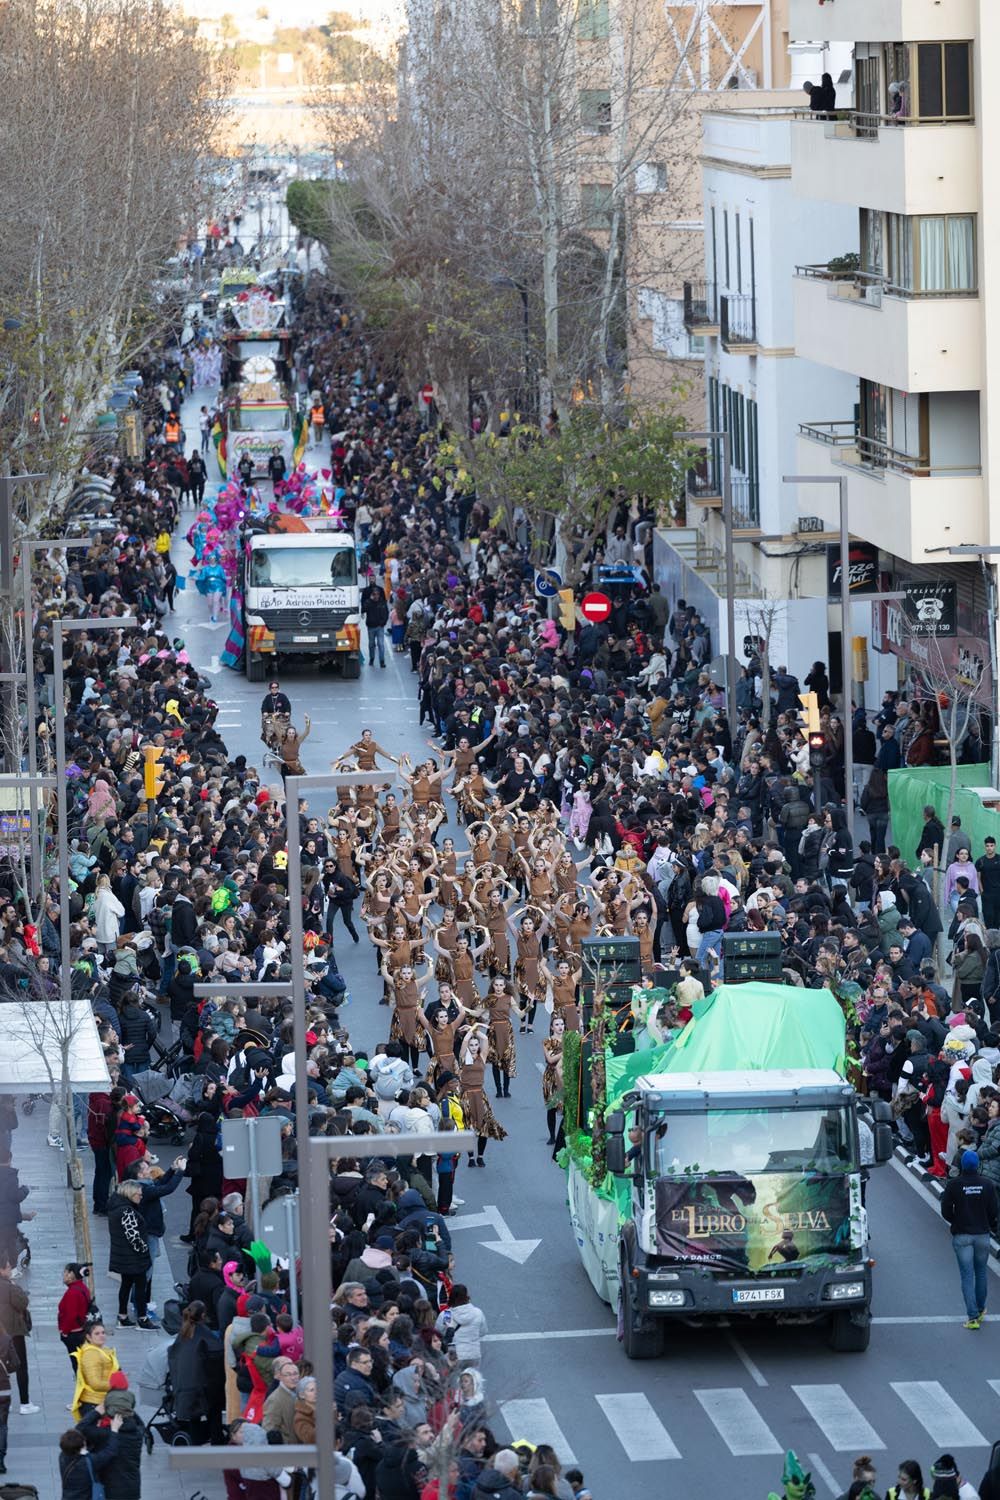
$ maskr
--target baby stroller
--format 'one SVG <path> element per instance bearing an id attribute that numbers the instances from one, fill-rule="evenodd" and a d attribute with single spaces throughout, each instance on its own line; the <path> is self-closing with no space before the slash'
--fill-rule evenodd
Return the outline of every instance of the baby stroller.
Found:
<path id="1" fill-rule="evenodd" d="M 191 1081 L 189 1076 L 181 1075 L 173 1081 L 154 1071 L 146 1071 L 133 1075 L 132 1085 L 142 1101 L 152 1134 L 173 1144 L 180 1145 L 194 1117 L 188 1107 L 191 1097 Z"/>
<path id="2" fill-rule="evenodd" d="M 174 1416 L 174 1398 L 171 1385 L 168 1362 L 169 1343 L 159 1343 L 149 1350 L 140 1372 L 139 1381 L 140 1387 L 159 1396 L 159 1406 L 147 1423 L 144 1439 L 148 1454 L 152 1454 L 155 1432 L 167 1446 L 191 1446 L 191 1435 Z"/>

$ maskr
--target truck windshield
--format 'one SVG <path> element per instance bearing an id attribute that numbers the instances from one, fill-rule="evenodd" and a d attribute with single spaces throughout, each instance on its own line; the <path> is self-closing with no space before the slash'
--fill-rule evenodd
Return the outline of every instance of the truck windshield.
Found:
<path id="1" fill-rule="evenodd" d="M 269 432 L 288 431 L 290 423 L 289 411 L 286 406 L 255 407 L 244 406 L 238 409 L 234 409 L 230 417 L 230 424 L 235 431 L 254 432 Z"/>
<path id="2" fill-rule="evenodd" d="M 857 1170 L 849 1112 L 846 1108 L 832 1107 L 824 1109 L 710 1110 L 704 1113 L 678 1113 L 656 1124 L 648 1135 L 652 1169 L 657 1177 L 689 1176 L 717 1172 L 748 1174 L 807 1171 L 838 1173 Z"/>
<path id="3" fill-rule="evenodd" d="M 351 586 L 357 584 L 356 555 L 353 547 L 327 548 L 254 548 L 251 553 L 250 585 L 277 588 L 315 588 Z"/>

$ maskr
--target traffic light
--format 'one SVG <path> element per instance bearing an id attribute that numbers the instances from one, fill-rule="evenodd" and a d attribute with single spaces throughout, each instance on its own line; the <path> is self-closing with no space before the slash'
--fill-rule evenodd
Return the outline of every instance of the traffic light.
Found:
<path id="1" fill-rule="evenodd" d="M 575 631 L 576 623 L 576 610 L 573 589 L 560 589 L 559 594 L 559 611 L 560 623 L 565 630 L 569 632 Z"/>
<path id="2" fill-rule="evenodd" d="M 820 769 L 825 765 L 827 757 L 827 742 L 825 734 L 821 732 L 813 732 L 808 735 L 809 761 L 811 769 Z"/>
<path id="3" fill-rule="evenodd" d="M 818 697 L 815 692 L 799 693 L 799 699 L 805 719 L 805 727 L 808 734 L 812 735 L 820 732 L 820 722 Z"/>
<path id="4" fill-rule="evenodd" d="M 153 745 L 145 745 L 143 749 L 144 761 L 144 790 L 146 801 L 156 800 L 163 790 L 165 784 L 158 774 L 158 764 L 164 753 L 163 748 Z"/>

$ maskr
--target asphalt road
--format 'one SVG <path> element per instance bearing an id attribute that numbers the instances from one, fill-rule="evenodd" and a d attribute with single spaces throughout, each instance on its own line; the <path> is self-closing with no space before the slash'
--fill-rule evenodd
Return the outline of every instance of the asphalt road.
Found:
<path id="1" fill-rule="evenodd" d="M 897 1461 L 915 1456 L 925 1469 L 942 1450 L 954 1451 L 966 1476 L 977 1484 L 1000 1428 L 1000 1325 L 988 1321 L 979 1333 L 965 1332 L 957 1274 L 945 1227 L 932 1200 L 895 1164 L 874 1172 L 868 1202 L 876 1267 L 873 1337 L 865 1355 L 834 1354 L 821 1331 L 746 1323 L 708 1333 L 679 1326 L 662 1360 L 630 1364 L 615 1339 L 613 1315 L 594 1294 L 577 1257 L 567 1218 L 563 1173 L 550 1162 L 540 1084 L 540 1030 L 520 1040 L 518 1070 L 509 1101 L 493 1102 L 509 1138 L 489 1146 L 485 1171 L 459 1170 L 455 1194 L 464 1201 L 452 1225 L 461 1275 L 486 1313 L 490 1331 L 483 1371 L 497 1435 L 552 1441 L 564 1459 L 575 1458 L 598 1500 L 662 1500 L 665 1482 L 692 1494 L 764 1496 L 779 1485 L 783 1451 L 791 1446 L 813 1471 L 819 1497 L 837 1496 L 849 1486 L 851 1457 L 871 1452 L 879 1465 L 879 1492 L 895 1481 Z M 426 754 L 426 729 L 420 730 L 409 657 L 388 652 L 386 669 L 365 667 L 355 683 L 304 665 L 278 674 L 299 728 L 306 712 L 314 725 L 302 755 L 307 772 L 318 773 L 367 726 L 390 753 Z M 259 706 L 264 688 L 216 665 L 227 630 L 208 628 L 206 601 L 189 588 L 167 623 L 186 640 L 192 659 L 212 676 L 221 732 L 230 750 L 260 765 Z M 386 1036 L 388 1012 L 380 1006 L 373 951 L 365 939 L 356 947 L 337 924 L 337 953 L 352 996 L 343 1016 L 355 1042 L 372 1046 Z M 182 1192 L 170 1200 L 173 1228 L 189 1208 Z M 174 555 L 179 569 L 186 569 L 190 550 L 178 543 Z M 991 1263 L 991 1288 L 1000 1318 L 997 1268 Z M 182 1248 L 169 1247 L 175 1271 L 183 1266 Z M 318 798 L 313 810 L 322 818 L 333 799 Z"/>

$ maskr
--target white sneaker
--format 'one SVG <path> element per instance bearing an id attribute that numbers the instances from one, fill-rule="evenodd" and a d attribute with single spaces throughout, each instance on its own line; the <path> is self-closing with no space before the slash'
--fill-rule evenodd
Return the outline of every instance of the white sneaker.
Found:
<path id="1" fill-rule="evenodd" d="M 25 1415 L 38 1414 L 41 1409 L 38 1405 L 29 1402 L 20 1404 L 20 1414 Z"/>
<path id="2" fill-rule="evenodd" d="M 49 1134 L 47 1137 L 47 1144 L 52 1148 L 61 1150 L 63 1147 L 63 1142 L 60 1136 Z"/>

